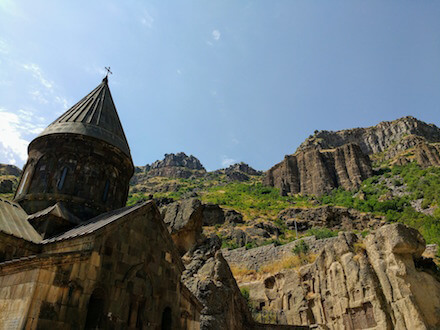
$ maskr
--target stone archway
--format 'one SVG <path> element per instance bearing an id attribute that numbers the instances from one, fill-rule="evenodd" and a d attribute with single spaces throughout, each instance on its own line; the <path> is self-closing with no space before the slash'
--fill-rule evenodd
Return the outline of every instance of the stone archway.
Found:
<path id="1" fill-rule="evenodd" d="M 97 329 L 101 328 L 104 316 L 105 294 L 104 290 L 98 288 L 93 291 L 89 301 L 87 315 L 85 325 L 85 329 Z"/>
<path id="2" fill-rule="evenodd" d="M 162 330 L 172 330 L 172 311 L 170 307 L 166 307 L 163 312 L 162 314 L 161 329 Z"/>

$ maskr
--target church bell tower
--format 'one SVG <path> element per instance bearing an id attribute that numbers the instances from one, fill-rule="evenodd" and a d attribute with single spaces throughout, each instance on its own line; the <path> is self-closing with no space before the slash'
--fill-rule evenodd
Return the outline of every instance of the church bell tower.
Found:
<path id="1" fill-rule="evenodd" d="M 52 123 L 36 138 L 31 142 L 28 148 L 28 160 L 24 168 L 20 182 L 14 198 L 28 214 L 40 214 L 56 205 L 58 209 L 69 213 L 65 218 L 74 219 L 76 223 L 80 223 L 100 214 L 109 211 L 125 206 L 128 194 L 129 181 L 134 171 L 133 163 L 127 141 L 108 86 L 108 78 L 104 77 L 102 83 Z"/>

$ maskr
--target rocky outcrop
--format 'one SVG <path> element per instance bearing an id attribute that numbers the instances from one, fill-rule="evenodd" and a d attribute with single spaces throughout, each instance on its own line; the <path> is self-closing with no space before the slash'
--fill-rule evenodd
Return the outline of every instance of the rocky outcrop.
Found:
<path id="1" fill-rule="evenodd" d="M 314 135 L 309 137 L 299 146 L 298 151 L 303 151 L 313 147 L 320 149 L 329 149 L 339 147 L 348 143 L 354 143 L 358 144 L 363 152 L 367 154 L 371 154 L 385 151 L 404 138 L 409 135 L 416 135 L 424 138 L 429 142 L 440 142 L 440 129 L 433 124 L 428 124 L 413 117 L 408 116 L 392 121 L 384 121 L 375 126 L 364 128 L 358 128 L 336 131 L 316 131 Z"/>
<path id="2" fill-rule="evenodd" d="M 208 226 L 221 225 L 225 223 L 230 224 L 235 224 L 244 223 L 242 214 L 234 210 L 230 210 L 221 208 L 218 204 L 211 204 L 209 203 L 204 205 L 203 214 L 203 225 Z"/>
<path id="3" fill-rule="evenodd" d="M 159 177 L 180 178 L 201 177 L 206 174 L 206 170 L 197 158 L 191 155 L 187 156 L 185 153 L 181 152 L 176 154 L 165 154 L 163 160 L 158 160 L 150 165 L 136 167 L 134 179 L 131 183 L 136 183 L 140 181 L 145 177 Z"/>
<path id="4" fill-rule="evenodd" d="M 221 242 L 217 236 L 212 236 L 199 245 L 194 249 L 188 252 L 183 258 L 186 268 L 182 276 L 182 281 L 204 306 L 200 321 L 200 329 L 230 329 L 241 330 L 253 328 L 253 320 L 245 299 L 242 296 L 229 267 L 220 250 Z"/>
<path id="5" fill-rule="evenodd" d="M 354 209 L 342 207 L 325 205 L 315 208 L 292 208 L 281 211 L 278 216 L 290 229 L 295 229 L 295 220 L 298 231 L 304 231 L 314 227 L 328 228 L 334 230 L 363 230 L 367 229 L 372 230 L 376 229 L 385 224 L 385 217 L 371 214 L 372 213 L 363 213 Z"/>
<path id="6" fill-rule="evenodd" d="M 421 143 L 416 146 L 414 153 L 416 161 L 421 167 L 426 168 L 432 166 L 440 166 L 440 144 L 435 144 Z"/>
<path id="7" fill-rule="evenodd" d="M 430 262 L 420 257 L 426 245 L 420 233 L 401 224 L 390 224 L 380 228 L 373 234 L 368 235 L 363 242 L 356 235 L 349 233 L 340 233 L 337 239 L 329 241 L 312 264 L 296 269 L 286 270 L 266 276 L 263 280 L 244 284 L 249 288 L 251 302 L 261 310 L 269 310 L 278 315 L 277 319 L 289 324 L 316 324 L 328 329 L 436 329 L 440 327 L 440 283 L 437 276 L 429 267 Z"/>
<path id="8" fill-rule="evenodd" d="M 0 174 L 1 176 L 5 175 L 9 175 L 18 177 L 20 176 L 22 171 L 17 167 L 14 165 L 4 164 L 0 164 Z"/>
<path id="9" fill-rule="evenodd" d="M 214 171 L 207 174 L 207 178 L 214 177 L 220 175 L 224 175 L 228 181 L 237 181 L 242 182 L 250 180 L 250 176 L 259 176 L 263 173 L 254 169 L 247 164 L 243 162 L 231 165 L 227 168 Z"/>
<path id="10" fill-rule="evenodd" d="M 171 153 L 172 154 L 165 154 L 163 160 L 158 160 L 153 163 L 149 166 L 149 170 L 162 168 L 167 167 L 184 167 L 191 170 L 205 170 L 205 169 L 198 159 L 192 155 L 188 156 L 183 152 L 175 154 Z"/>
<path id="11" fill-rule="evenodd" d="M 226 173 L 235 172 L 241 172 L 249 175 L 256 176 L 262 175 L 262 172 L 254 169 L 247 164 L 243 162 L 239 162 L 241 163 L 238 163 L 231 165 L 227 168 L 225 170 Z"/>
<path id="12" fill-rule="evenodd" d="M 200 201 L 196 198 L 192 198 L 172 203 L 162 207 L 161 211 L 164 221 L 168 228 L 173 240 L 179 251 L 182 255 L 195 246 L 202 236 L 203 214 L 203 207 Z"/>
<path id="13" fill-rule="evenodd" d="M 293 194 L 305 194 L 322 195 L 340 186 L 348 190 L 358 188 L 363 180 L 371 176 L 372 172 L 371 163 L 369 157 L 362 152 L 358 145 L 354 144 L 348 144 L 332 150 L 326 150 L 310 149 L 298 152 L 293 155 L 286 156 L 284 160 L 274 166 L 266 172 L 263 181 L 264 184 L 280 189 L 282 195 Z"/>

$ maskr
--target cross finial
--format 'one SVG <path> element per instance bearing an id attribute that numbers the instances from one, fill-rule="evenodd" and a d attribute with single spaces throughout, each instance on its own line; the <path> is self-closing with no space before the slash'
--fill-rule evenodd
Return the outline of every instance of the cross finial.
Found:
<path id="1" fill-rule="evenodd" d="M 108 77 L 109 73 L 112 74 L 111 70 L 110 72 L 110 67 L 105 67 L 106 72 L 107 70 L 106 79 Z"/>

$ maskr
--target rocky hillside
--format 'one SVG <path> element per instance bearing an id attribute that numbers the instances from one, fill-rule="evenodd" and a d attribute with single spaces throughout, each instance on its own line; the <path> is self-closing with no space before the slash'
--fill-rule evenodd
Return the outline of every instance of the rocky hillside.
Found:
<path id="1" fill-rule="evenodd" d="M 165 154 L 164 159 L 155 161 L 150 165 L 146 165 L 142 167 L 137 167 L 134 180 L 147 176 L 148 177 L 157 177 L 180 178 L 186 179 L 192 177 L 198 177 L 202 176 L 207 172 L 198 159 L 192 155 L 188 156 L 185 153 L 181 152 L 176 154 Z"/>
<path id="2" fill-rule="evenodd" d="M 354 144 L 347 144 L 330 150 L 320 150 L 313 148 L 306 149 L 299 151 L 293 155 L 286 156 L 284 160 L 274 166 L 266 172 L 263 180 L 263 184 L 278 188 L 283 195 L 292 194 L 316 195 L 320 196 L 336 188 L 341 187 L 348 190 L 356 189 L 360 186 L 361 182 L 372 175 L 372 169 L 369 157 L 362 152 L 358 145 Z"/>
<path id="3" fill-rule="evenodd" d="M 311 264 L 268 274 L 259 280 L 240 284 L 241 288 L 247 292 L 255 313 L 274 323 L 287 324 L 318 325 L 323 329 L 438 329 L 440 325 L 440 287 L 439 274 L 434 264 L 421 256 L 425 248 L 425 241 L 418 232 L 401 224 L 385 225 L 364 239 L 349 233 L 340 233 L 337 239 L 331 240 L 327 243 Z M 293 250 L 291 258 L 297 258 Z"/>
<path id="4" fill-rule="evenodd" d="M 383 152 L 407 136 L 412 135 L 423 137 L 429 142 L 440 142 L 440 129 L 433 124 L 428 124 L 413 117 L 409 116 L 392 121 L 384 121 L 375 126 L 364 128 L 358 128 L 336 131 L 328 131 L 324 130 L 315 132 L 315 134 L 306 139 L 299 147 L 297 151 L 305 150 L 314 147 L 320 149 L 330 149 L 342 146 L 348 143 L 354 143 L 359 145 L 364 153 L 369 154 Z"/>
<path id="5" fill-rule="evenodd" d="M 7 197 L 11 198 L 18 184 L 19 179 L 21 174 L 21 170 L 17 167 L 13 165 L 5 164 L 0 164 L 0 193 L 3 197 Z"/>

